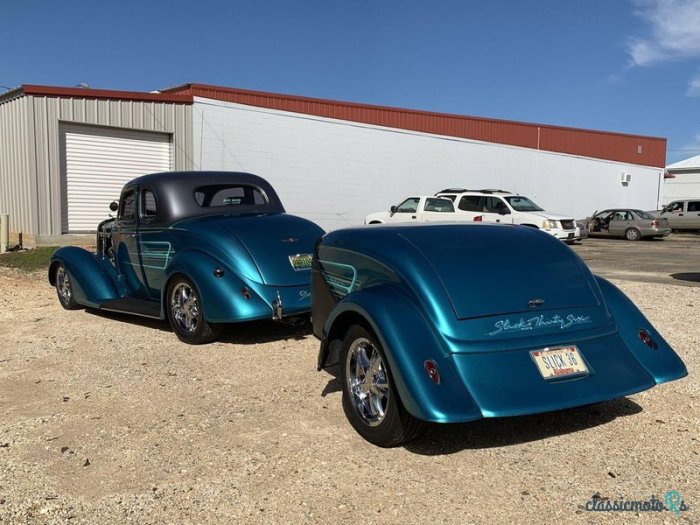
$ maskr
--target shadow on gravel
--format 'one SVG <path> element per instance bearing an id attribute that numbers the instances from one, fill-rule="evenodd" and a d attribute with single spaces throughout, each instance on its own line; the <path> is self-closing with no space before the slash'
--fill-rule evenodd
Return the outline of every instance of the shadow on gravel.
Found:
<path id="1" fill-rule="evenodd" d="M 282 322 L 268 321 L 254 321 L 238 323 L 229 323 L 222 325 L 222 331 L 218 342 L 245 345 L 259 344 L 283 340 L 303 340 L 312 334 L 312 324 L 307 320 L 300 324 L 290 324 Z M 168 322 L 164 320 L 155 319 L 88 308 L 87 313 L 103 318 L 154 329 L 163 332 L 169 332 L 176 341 L 176 336 L 172 331 Z"/>
<path id="2" fill-rule="evenodd" d="M 694 273 L 681 273 L 669 274 L 673 279 L 692 282 L 700 282 L 700 273 Z"/>
<path id="3" fill-rule="evenodd" d="M 626 397 L 616 400 L 588 406 L 535 415 L 503 418 L 483 419 L 474 422 L 461 424 L 431 424 L 426 430 L 423 436 L 405 446 L 408 451 L 426 456 L 452 454 L 463 450 L 510 446 L 580 431 L 608 423 L 618 417 L 623 417 L 640 413 L 643 408 Z"/>

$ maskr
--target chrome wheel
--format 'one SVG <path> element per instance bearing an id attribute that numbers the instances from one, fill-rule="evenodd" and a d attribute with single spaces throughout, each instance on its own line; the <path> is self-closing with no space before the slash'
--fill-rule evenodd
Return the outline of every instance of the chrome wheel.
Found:
<path id="1" fill-rule="evenodd" d="M 170 309 L 172 313 L 172 317 L 179 330 L 183 333 L 188 335 L 194 333 L 199 325 L 201 314 L 196 293 L 192 287 L 186 282 L 179 282 L 172 290 L 170 297 Z"/>
<path id="2" fill-rule="evenodd" d="M 60 300 L 62 304 L 67 305 L 71 304 L 72 294 L 70 279 L 68 273 L 62 265 L 58 267 L 56 274 L 56 287 Z"/>
<path id="3" fill-rule="evenodd" d="M 387 371 L 381 355 L 370 339 L 360 338 L 353 342 L 347 354 L 345 375 L 347 382 L 347 389 L 351 396 L 351 402 L 357 414 L 364 423 L 372 427 L 380 425 L 384 419 L 389 402 L 390 392 Z"/>

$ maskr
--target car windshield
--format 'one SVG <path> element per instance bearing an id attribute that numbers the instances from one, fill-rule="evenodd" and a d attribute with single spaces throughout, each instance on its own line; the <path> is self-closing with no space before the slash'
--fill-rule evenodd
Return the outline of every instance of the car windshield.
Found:
<path id="1" fill-rule="evenodd" d="M 644 211 L 640 210 L 632 210 L 636 215 L 642 219 L 647 220 L 653 220 L 657 218 L 648 213 Z"/>
<path id="2" fill-rule="evenodd" d="M 528 198 L 520 196 L 510 196 L 505 198 L 514 210 L 519 211 L 525 212 L 536 211 L 545 211 L 538 206 Z"/>

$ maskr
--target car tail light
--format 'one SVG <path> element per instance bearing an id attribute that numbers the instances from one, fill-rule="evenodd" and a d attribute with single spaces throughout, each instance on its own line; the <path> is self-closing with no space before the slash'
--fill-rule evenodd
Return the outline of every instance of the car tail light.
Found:
<path id="1" fill-rule="evenodd" d="M 440 384 L 441 380 L 439 372 L 437 365 L 434 361 L 430 360 L 426 360 L 424 363 L 424 367 L 429 378 L 436 384 Z"/>
<path id="2" fill-rule="evenodd" d="M 474 217 L 473 221 L 478 222 L 483 222 L 483 216 L 478 216 Z"/>
<path id="3" fill-rule="evenodd" d="M 659 221 L 656 220 L 651 222 L 651 227 L 654 228 L 659 228 L 660 224 Z"/>
<path id="4" fill-rule="evenodd" d="M 638 334 L 643 343 L 646 344 L 649 348 L 653 349 L 657 349 L 658 347 L 654 340 L 651 337 L 647 330 L 643 329 L 640 329 Z"/>

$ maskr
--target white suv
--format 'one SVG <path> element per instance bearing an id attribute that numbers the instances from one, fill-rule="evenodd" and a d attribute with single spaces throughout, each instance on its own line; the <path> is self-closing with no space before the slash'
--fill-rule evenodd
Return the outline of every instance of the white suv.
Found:
<path id="1" fill-rule="evenodd" d="M 573 218 L 548 212 L 538 206 L 526 197 L 506 191 L 494 189 L 475 190 L 457 189 L 447 189 L 437 192 L 436 196 L 450 199 L 455 203 L 456 213 L 474 221 L 493 222 L 522 225 L 538 228 L 570 244 L 580 239 L 580 230 Z"/>

